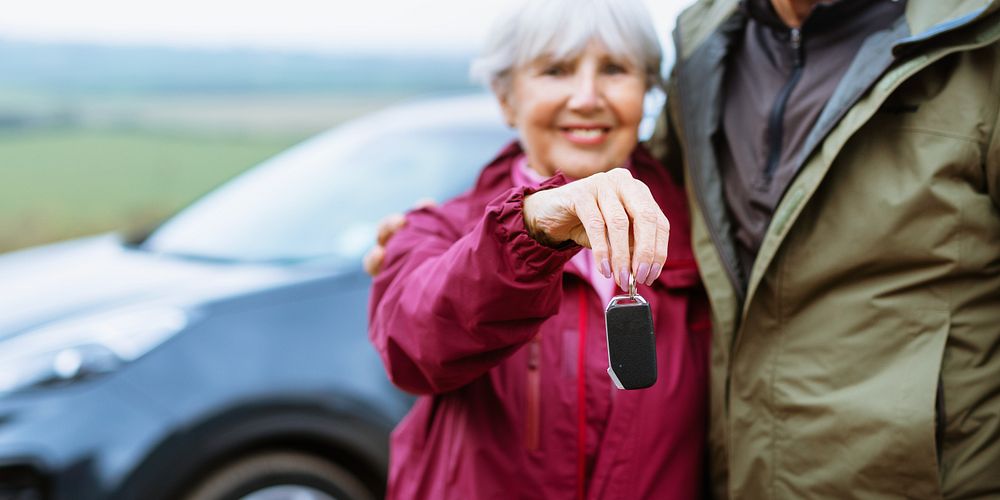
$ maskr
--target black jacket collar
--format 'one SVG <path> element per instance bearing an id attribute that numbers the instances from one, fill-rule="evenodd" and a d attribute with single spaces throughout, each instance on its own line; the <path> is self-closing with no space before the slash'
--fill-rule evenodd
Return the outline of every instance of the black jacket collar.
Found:
<path id="1" fill-rule="evenodd" d="M 901 2 L 905 0 L 832 0 L 816 4 L 809 16 L 802 25 L 801 30 L 821 31 L 837 23 L 844 23 L 852 17 L 858 15 L 860 11 L 879 1 L 896 1 Z M 771 0 L 741 0 L 740 5 L 742 11 L 749 18 L 778 31 L 788 31 L 789 27 L 783 22 L 774 9 Z"/>

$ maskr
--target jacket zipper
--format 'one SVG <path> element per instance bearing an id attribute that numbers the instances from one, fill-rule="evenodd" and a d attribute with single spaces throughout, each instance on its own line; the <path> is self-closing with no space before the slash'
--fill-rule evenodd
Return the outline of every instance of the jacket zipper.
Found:
<path id="1" fill-rule="evenodd" d="M 787 104 L 791 94 L 801 77 L 804 63 L 802 44 L 802 35 L 800 29 L 794 27 L 790 32 L 790 43 L 793 59 L 793 70 L 785 84 L 780 90 L 776 98 L 769 117 L 768 127 L 769 131 L 769 153 L 764 172 L 765 185 L 769 186 L 773 178 L 774 173 L 780 161 L 783 143 L 783 122 Z"/>
<path id="2" fill-rule="evenodd" d="M 584 500 L 586 496 L 586 434 L 587 426 L 586 415 L 587 411 L 586 406 L 586 350 L 588 321 L 588 300 L 586 287 L 580 287 L 578 298 L 578 348 L 577 381 L 578 411 L 577 434 L 578 440 L 577 467 L 578 471 L 577 496 L 578 500 Z"/>
<path id="3" fill-rule="evenodd" d="M 540 335 L 536 335 L 530 342 L 528 346 L 528 363 L 525 432 L 525 447 L 531 451 L 537 450 L 539 446 L 540 394 L 540 358 L 541 354 Z"/>

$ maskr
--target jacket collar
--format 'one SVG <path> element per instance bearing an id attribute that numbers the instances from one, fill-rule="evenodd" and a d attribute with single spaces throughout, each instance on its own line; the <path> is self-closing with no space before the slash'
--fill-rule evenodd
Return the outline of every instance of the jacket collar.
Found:
<path id="1" fill-rule="evenodd" d="M 477 189 L 482 189 L 513 182 L 510 177 L 514 162 L 524 154 L 524 150 L 519 141 L 515 140 L 505 146 L 487 165 L 475 183 Z M 656 162 L 643 145 L 639 144 L 630 154 L 623 166 L 636 176 L 640 169 L 646 169 Z M 552 179 L 559 178 L 558 185 L 564 184 L 573 180 L 561 173 L 557 173 Z"/>
<path id="2" fill-rule="evenodd" d="M 955 33 L 981 22 L 991 22 L 1000 23 L 1000 0 L 908 0 L 905 14 L 907 35 L 895 41 L 892 50 L 895 57 L 907 55 L 931 42 L 939 41 L 947 35 Z M 688 15 L 681 14 L 686 20 L 677 24 L 674 35 L 679 61 L 688 59 L 724 25 L 731 20 L 733 11 L 745 10 L 739 16 L 754 15 L 756 19 L 773 25 L 777 17 L 769 0 L 701 0 L 691 7 Z M 839 3 L 854 3 L 856 0 L 840 0 L 828 7 L 839 9 Z"/>
<path id="3" fill-rule="evenodd" d="M 741 0 L 739 7 L 741 12 L 747 17 L 753 19 L 762 24 L 776 30 L 787 30 L 788 28 L 776 13 L 770 0 Z"/>

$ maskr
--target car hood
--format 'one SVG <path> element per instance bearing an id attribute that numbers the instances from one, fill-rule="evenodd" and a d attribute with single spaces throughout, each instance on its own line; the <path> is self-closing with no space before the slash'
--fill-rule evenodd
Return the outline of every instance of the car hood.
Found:
<path id="1" fill-rule="evenodd" d="M 27 329 L 80 314 L 97 313 L 118 307 L 126 307 L 149 302 L 164 302 L 176 305 L 194 305 L 218 298 L 277 285 L 283 282 L 299 280 L 303 277 L 279 266 L 247 265 L 211 263 L 150 253 L 128 247 L 115 235 L 105 235 L 34 248 L 0 256 L 0 340 Z"/>

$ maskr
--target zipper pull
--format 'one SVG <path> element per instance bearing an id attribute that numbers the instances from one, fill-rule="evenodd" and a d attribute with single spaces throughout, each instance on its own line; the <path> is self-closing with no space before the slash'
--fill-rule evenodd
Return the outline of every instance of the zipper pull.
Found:
<path id="1" fill-rule="evenodd" d="M 541 352 L 541 342 L 540 335 L 536 335 L 529 343 L 528 360 L 528 366 L 529 370 L 537 370 L 540 364 Z"/>
<path id="2" fill-rule="evenodd" d="M 793 54 L 794 67 L 799 67 L 803 64 L 802 37 L 801 30 L 798 28 L 792 28 L 790 31 L 790 41 Z"/>

